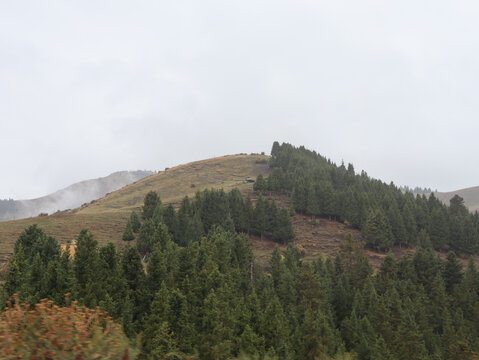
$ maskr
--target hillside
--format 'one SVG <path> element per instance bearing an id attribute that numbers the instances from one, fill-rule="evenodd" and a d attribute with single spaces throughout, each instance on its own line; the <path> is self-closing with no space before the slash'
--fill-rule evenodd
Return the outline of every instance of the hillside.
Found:
<path id="1" fill-rule="evenodd" d="M 104 177 L 82 181 L 71 185 L 65 188 L 48 195 L 39 198 L 26 200 L 0 200 L 0 221 L 13 220 L 37 216 L 42 213 L 50 214 L 68 209 L 74 209 L 84 204 L 100 198 L 129 184 L 154 174 L 153 172 L 147 171 L 119 171 Z"/>
<path id="2" fill-rule="evenodd" d="M 465 204 L 471 212 L 478 211 L 479 209 L 479 186 L 474 186 L 476 187 L 472 187 L 449 192 L 434 192 L 435 196 L 445 204 L 449 205 L 449 200 L 456 194 L 464 199 Z"/>
<path id="3" fill-rule="evenodd" d="M 269 175 L 271 170 L 268 164 L 269 157 L 264 155 L 232 155 L 199 161 L 177 166 L 142 179 L 69 212 L 52 215 L 0 223 L 0 262 L 5 262 L 13 250 L 13 245 L 21 232 L 30 225 L 36 223 L 48 234 L 54 236 L 63 244 L 77 237 L 81 229 L 86 228 L 90 230 L 101 244 L 111 241 L 122 247 L 125 243 L 120 239 L 131 210 L 140 210 L 146 193 L 153 190 L 159 193 L 164 204 L 171 203 L 177 208 L 182 198 L 186 195 L 193 197 L 197 191 L 212 188 L 223 188 L 226 192 L 237 187 L 244 196 L 250 196 L 255 203 L 258 194 L 253 191 L 253 184 L 245 181 L 248 178 L 256 178 L 257 174 Z M 360 231 L 350 226 L 323 216 L 309 216 L 298 214 L 293 217 L 293 225 L 296 235 L 294 242 L 302 249 L 305 260 L 312 260 L 321 255 L 337 255 L 344 240 L 346 233 L 351 232 L 356 240 L 360 241 L 361 237 Z M 272 250 L 279 244 L 272 241 L 252 236 L 255 254 L 260 264 L 267 267 Z M 290 198 L 278 192 L 264 191 L 264 197 L 274 201 L 289 208 Z M 386 254 L 369 250 L 365 252 L 376 269 Z M 394 245 L 393 252 L 398 256 L 404 254 L 413 255 L 414 248 L 405 249 Z M 284 249 L 284 245 L 279 246 Z"/>
<path id="4" fill-rule="evenodd" d="M 244 181 L 248 178 L 254 178 L 261 173 L 266 175 L 270 171 L 267 161 L 269 157 L 262 155 L 232 155 L 194 162 L 174 167 L 137 181 L 105 196 L 101 199 L 92 202 L 65 214 L 57 214 L 13 221 L 0 222 L 0 262 L 4 262 L 12 252 L 14 243 L 22 231 L 30 225 L 36 223 L 48 234 L 57 238 L 60 242 L 64 243 L 77 237 L 81 229 L 86 228 L 90 230 L 101 245 L 109 241 L 122 245 L 121 236 L 130 212 L 135 209 L 139 210 L 148 191 L 153 190 L 159 193 L 163 202 L 177 204 L 185 195 L 192 196 L 198 191 L 209 188 L 223 188 L 226 192 L 237 186 L 243 193 L 252 192 L 252 184 Z"/>

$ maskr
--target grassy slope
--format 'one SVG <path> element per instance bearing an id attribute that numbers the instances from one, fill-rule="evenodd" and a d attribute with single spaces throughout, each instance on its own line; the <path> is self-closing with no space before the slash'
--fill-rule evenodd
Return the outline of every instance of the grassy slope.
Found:
<path id="1" fill-rule="evenodd" d="M 456 194 L 460 196 L 464 199 L 465 203 L 469 210 L 473 212 L 475 211 L 479 211 L 479 186 L 467 188 L 454 191 L 450 192 L 439 192 L 435 193 L 436 197 L 449 206 L 449 200 Z"/>
<path id="2" fill-rule="evenodd" d="M 48 234 L 54 236 L 62 243 L 74 239 L 83 228 L 89 229 L 101 245 L 109 241 L 122 245 L 121 236 L 130 212 L 134 209 L 139 210 L 148 191 L 153 190 L 159 193 L 164 203 L 178 204 L 185 195 L 194 196 L 195 192 L 207 188 L 223 188 L 226 192 L 235 187 L 239 188 L 243 193 L 252 191 L 252 184 L 243 182 L 246 178 L 251 177 L 255 178 L 259 173 L 268 174 L 270 170 L 267 161 L 268 157 L 263 155 L 231 155 L 195 162 L 175 167 L 143 179 L 125 187 L 68 214 L 40 217 L 4 222 L 0 222 L 0 262 L 5 261 L 12 252 L 14 243 L 20 234 L 27 226 L 36 223 Z"/>
<path id="3" fill-rule="evenodd" d="M 140 180 L 68 214 L 47 216 L 6 222 L 0 222 L 0 274 L 3 264 L 13 250 L 13 245 L 18 236 L 27 226 L 36 223 L 48 234 L 54 236 L 63 244 L 77 236 L 81 229 L 86 228 L 90 230 L 101 245 L 109 241 L 123 246 L 121 236 L 129 214 L 134 209 L 139 210 L 146 192 L 153 190 L 159 193 L 163 202 L 177 205 L 185 195 L 194 196 L 195 192 L 207 188 L 223 188 L 226 192 L 235 187 L 239 188 L 244 195 L 250 195 L 255 202 L 257 196 L 252 189 L 252 184 L 243 182 L 247 177 L 255 177 L 260 173 L 267 175 L 270 171 L 266 162 L 268 157 L 260 155 L 232 155 L 200 161 L 178 166 Z M 297 215 L 292 219 L 296 234 L 295 243 L 303 249 L 306 261 L 315 259 L 320 255 L 337 255 L 347 232 L 352 232 L 356 240 L 361 238 L 360 232 L 341 223 L 320 218 L 313 219 L 307 216 Z M 252 237 L 256 258 L 260 264 L 267 267 L 272 250 L 277 244 L 269 240 Z M 373 265 L 377 268 L 386 254 L 365 251 Z M 288 196 L 265 193 L 265 197 L 270 199 L 274 198 L 279 205 L 289 206 Z M 414 253 L 413 249 L 395 249 L 396 255 L 406 254 L 410 255 Z"/>

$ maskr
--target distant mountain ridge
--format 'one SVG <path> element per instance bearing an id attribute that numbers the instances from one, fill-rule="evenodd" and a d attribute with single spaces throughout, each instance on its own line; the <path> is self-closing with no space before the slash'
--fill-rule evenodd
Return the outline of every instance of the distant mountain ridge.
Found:
<path id="1" fill-rule="evenodd" d="M 121 171 L 113 173 L 105 177 L 101 177 L 96 179 L 85 180 L 71 185 L 65 188 L 48 195 L 39 198 L 26 200 L 0 200 L 0 221 L 5 221 L 25 218 L 37 216 L 41 213 L 46 213 L 50 214 L 59 211 L 76 208 L 84 204 L 103 197 L 107 194 L 146 177 L 154 174 L 154 172 L 137 170 L 139 171 Z"/>
<path id="2" fill-rule="evenodd" d="M 479 185 L 474 187 L 466 188 L 453 191 L 449 192 L 434 192 L 434 195 L 445 204 L 449 205 L 449 200 L 456 194 L 464 199 L 465 204 L 471 212 L 479 211 Z"/>

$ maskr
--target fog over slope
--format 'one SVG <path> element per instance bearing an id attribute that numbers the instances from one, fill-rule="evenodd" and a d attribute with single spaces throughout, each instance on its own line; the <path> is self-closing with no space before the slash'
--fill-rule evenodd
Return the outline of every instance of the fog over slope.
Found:
<path id="1" fill-rule="evenodd" d="M 110 192 L 115 191 L 127 185 L 153 174 L 153 172 L 147 171 L 120 171 L 101 178 L 82 181 L 69 186 L 63 189 L 46 196 L 34 199 L 26 200 L 0 200 L 0 221 L 19 219 L 36 216 L 42 213 L 46 213 L 50 214 L 59 211 L 76 208 L 85 203 L 101 198 Z"/>

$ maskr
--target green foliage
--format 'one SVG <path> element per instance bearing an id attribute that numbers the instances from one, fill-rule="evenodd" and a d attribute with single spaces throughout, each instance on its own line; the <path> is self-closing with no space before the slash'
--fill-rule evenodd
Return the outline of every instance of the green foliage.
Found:
<path id="1" fill-rule="evenodd" d="M 256 179 L 255 184 L 254 182 L 253 189 L 256 191 L 262 191 L 266 190 L 267 186 L 266 182 L 262 174 L 259 174 Z"/>
<path id="2" fill-rule="evenodd" d="M 132 225 L 130 221 L 128 221 L 122 236 L 122 240 L 126 241 L 130 241 L 135 239 L 135 237 L 133 233 Z"/>
<path id="3" fill-rule="evenodd" d="M 280 210 L 277 221 L 277 225 L 272 229 L 273 237 L 277 242 L 286 243 L 293 239 L 295 235 L 292 224 L 291 218 L 287 209 L 284 207 Z"/>
<path id="4" fill-rule="evenodd" d="M 132 231 L 136 234 L 139 230 L 141 226 L 141 223 L 140 218 L 136 211 L 132 211 L 132 212 L 129 218 L 129 222 L 131 225 Z"/>
<path id="5" fill-rule="evenodd" d="M 184 197 L 178 212 L 170 205 L 163 209 L 157 193 L 149 193 L 146 198 L 136 247 L 127 247 L 118 252 L 111 243 L 100 248 L 92 234 L 84 229 L 78 237 L 75 257 L 70 257 L 67 251 L 60 254 L 58 243 L 37 227 L 28 228 L 18 239 L 0 294 L 1 299 L 20 291 L 21 299 L 33 304 L 46 297 L 63 306 L 66 291 L 80 304 L 105 309 L 139 348 L 139 359 L 197 358 L 206 359 L 244 358 L 261 359 L 476 359 L 479 352 L 479 275 L 472 261 L 465 271 L 452 251 L 444 261 L 434 253 L 434 248 L 451 249 L 464 253 L 477 251 L 479 216 L 467 213 L 460 199 L 455 199 L 448 208 L 434 198 L 401 193 L 393 184 L 388 185 L 368 177 L 366 173 L 356 174 L 352 165 L 338 166 L 309 150 L 274 143 L 270 163 L 274 168 L 262 191 L 279 191 L 292 196 L 290 207 L 301 213 L 339 219 L 361 229 L 369 246 L 384 251 L 393 245 L 404 246 L 419 245 L 413 258 L 403 257 L 399 259 L 389 252 L 376 274 L 362 252 L 362 242 L 348 234 L 337 258 L 317 259 L 314 263 L 302 262 L 300 250 L 290 243 L 282 253 L 277 247 L 273 252 L 268 269 L 262 270 L 255 262 L 250 239 L 241 232 L 252 232 L 285 244 L 294 237 L 290 211 L 259 195 L 255 205 L 248 199 L 244 200 L 238 191 L 204 190 L 191 199 Z"/>
<path id="6" fill-rule="evenodd" d="M 142 215 L 143 219 L 147 220 L 152 218 L 158 206 L 161 205 L 161 201 L 159 196 L 155 191 L 151 191 L 146 194 L 144 201 L 144 204 L 142 210 Z"/>
<path id="7" fill-rule="evenodd" d="M 267 190 L 279 191 L 291 194 L 291 204 L 296 212 L 316 216 L 321 216 L 340 220 L 365 232 L 376 238 L 368 244 L 375 249 L 387 249 L 394 244 L 400 246 L 415 246 L 418 232 L 422 230 L 429 231 L 434 249 L 453 249 L 457 252 L 471 254 L 479 252 L 479 215 L 470 214 L 464 204 L 464 200 L 457 195 L 451 199 L 449 207 L 445 206 L 432 194 L 428 198 L 424 195 L 419 195 L 415 198 L 411 192 L 402 193 L 394 184 L 387 184 L 369 177 L 365 171 L 357 175 L 352 164 L 338 166 L 315 152 L 302 147 L 296 148 L 289 144 L 275 142 L 272 149 L 272 156 L 270 160 L 271 174 L 265 181 Z M 370 213 L 369 209 L 380 211 L 388 221 L 381 221 L 371 235 L 370 228 L 365 230 Z M 381 234 L 381 238 L 375 236 Z"/>
<path id="8" fill-rule="evenodd" d="M 146 268 L 136 247 L 127 247 L 120 255 L 111 243 L 100 248 L 90 232 L 83 230 L 78 237 L 75 257 L 71 259 L 66 251 L 60 256 L 53 251 L 55 242 L 34 228 L 20 237 L 6 277 L 5 290 L 12 292 L 22 291 L 22 298 L 33 304 L 45 296 L 63 306 L 63 293 L 72 291 L 72 298 L 90 307 L 101 306 L 139 346 L 139 359 L 162 359 L 197 356 L 206 359 L 239 358 L 320 359 L 405 359 L 475 359 L 479 351 L 477 321 L 478 323 L 479 275 L 472 261 L 464 271 L 452 251 L 445 261 L 436 256 L 424 229 L 419 235 L 419 246 L 413 259 L 396 259 L 392 253 L 388 254 L 376 275 L 350 234 L 336 259 L 317 260 L 314 264 L 303 263 L 298 249 L 290 243 L 282 254 L 277 247 L 273 252 L 268 273 L 255 266 L 250 240 L 245 236 L 213 226 L 204 237 L 180 247 L 175 243 L 165 224 L 150 219 L 144 222 L 153 224 L 152 247 L 146 259 Z M 22 246 L 27 242 L 37 243 L 37 251 L 26 256 Z M 190 204 L 188 219 L 195 214 L 196 202 Z M 289 216 L 284 207 L 278 215 Z M 50 260 L 41 254 L 51 254 Z"/>
<path id="9" fill-rule="evenodd" d="M 370 212 L 365 225 L 363 229 L 362 234 L 365 240 L 367 245 L 377 250 L 382 251 L 386 250 L 392 246 L 394 242 L 392 235 L 391 230 L 388 219 L 385 216 L 382 211 L 378 209 Z"/>

